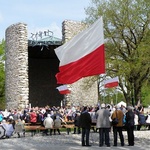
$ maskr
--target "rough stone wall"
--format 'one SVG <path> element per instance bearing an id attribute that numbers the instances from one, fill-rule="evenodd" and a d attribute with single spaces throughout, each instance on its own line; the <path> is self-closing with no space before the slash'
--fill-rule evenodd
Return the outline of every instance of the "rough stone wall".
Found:
<path id="1" fill-rule="evenodd" d="M 68 94 L 66 98 L 69 105 L 88 105 L 93 106 L 97 104 L 98 102 L 98 86 L 97 82 L 94 82 L 90 88 L 87 88 L 85 87 L 88 80 L 91 80 L 91 77 L 86 77 L 88 78 L 83 78 L 72 84 L 67 86 L 70 86 L 71 90 L 71 94 Z M 65 20 L 62 24 L 62 32 L 63 38 L 62 38 L 64 43 L 71 39 L 73 37 L 84 29 L 85 29 L 86 25 L 84 23 L 80 22 L 73 21 L 67 20 Z"/>
<path id="2" fill-rule="evenodd" d="M 63 43 L 67 42 L 69 40 L 74 37 L 74 36 L 80 32 L 85 29 L 86 25 L 87 24 L 83 24 L 85 23 L 69 20 L 65 20 L 64 22 L 63 20 L 62 27 L 62 39 Z"/>
<path id="3" fill-rule="evenodd" d="M 28 103 L 29 102 L 28 97 L 29 93 L 28 82 L 28 43 L 27 32 L 27 28 L 26 24 L 22 23 L 17 23 L 19 24 L 14 24 L 10 26 L 6 29 L 6 47 L 5 51 L 6 55 L 5 68 L 6 75 L 5 92 L 7 109 L 22 108 L 24 108 Z"/>
<path id="4" fill-rule="evenodd" d="M 14 24 L 7 28 L 6 31 L 6 46 L 5 53 L 6 51 L 5 71 L 6 75 L 5 92 L 6 99 L 7 109 L 22 108 L 23 108 L 29 104 L 29 93 L 28 72 L 28 46 L 27 29 L 27 25 L 23 23 L 17 23 L 19 24 Z M 90 80 L 90 77 L 85 78 L 81 79 L 73 84 L 69 85 L 71 88 L 72 93 L 67 96 L 67 98 L 68 104 L 73 105 L 91 105 L 93 106 L 97 104 L 98 100 L 98 86 L 97 82 L 94 82 L 92 86 L 89 88 L 85 88 L 85 82 Z M 80 22 L 72 21 L 65 20 L 62 24 L 62 29 L 63 41 L 64 43 L 71 39 L 74 36 L 86 27 L 86 25 L 85 24 Z"/>

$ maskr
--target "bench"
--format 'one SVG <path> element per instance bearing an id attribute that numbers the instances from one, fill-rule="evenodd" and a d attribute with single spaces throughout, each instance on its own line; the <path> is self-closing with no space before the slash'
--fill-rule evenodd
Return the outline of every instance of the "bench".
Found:
<path id="1" fill-rule="evenodd" d="M 47 129 L 43 126 L 39 125 L 31 125 L 30 123 L 26 123 L 28 124 L 25 124 L 24 129 L 25 127 L 25 131 L 31 131 L 32 135 L 31 133 L 32 136 L 36 133 L 38 133 Z M 62 128 L 63 130 L 65 128 L 67 132 L 68 136 L 69 134 L 70 133 L 72 128 L 74 128 L 74 124 L 69 123 L 71 124 L 63 124 L 63 122 L 61 128 L 59 128 L 60 130 Z M 57 128 L 53 128 L 51 129 L 55 129 Z M 34 134 L 33 133 L 34 131 Z"/>
<path id="2" fill-rule="evenodd" d="M 150 127 L 150 123 L 144 123 L 146 124 L 141 124 L 135 125 L 135 129 L 136 131 L 139 125 L 140 127 L 138 131 L 140 131 L 141 127 L 144 127 L 145 130 L 147 130 L 147 126 L 149 131 L 150 129 L 149 125 Z"/>
<path id="3" fill-rule="evenodd" d="M 24 127 L 26 133 L 26 131 L 30 131 L 31 132 L 31 136 L 35 135 L 35 133 L 38 133 L 38 129 L 42 126 L 38 125 L 25 125 Z"/>
<path id="4" fill-rule="evenodd" d="M 25 131 L 32 130 L 36 130 L 42 126 L 36 125 L 33 126 L 29 125 L 28 126 L 24 126 L 25 130 Z"/>

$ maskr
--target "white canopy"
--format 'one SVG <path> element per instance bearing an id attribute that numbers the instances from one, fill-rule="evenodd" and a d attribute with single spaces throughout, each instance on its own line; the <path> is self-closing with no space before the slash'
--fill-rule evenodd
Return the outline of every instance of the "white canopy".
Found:
<path id="1" fill-rule="evenodd" d="M 125 108 L 127 106 L 125 102 L 122 101 L 117 104 L 120 108 L 122 104 Z"/>

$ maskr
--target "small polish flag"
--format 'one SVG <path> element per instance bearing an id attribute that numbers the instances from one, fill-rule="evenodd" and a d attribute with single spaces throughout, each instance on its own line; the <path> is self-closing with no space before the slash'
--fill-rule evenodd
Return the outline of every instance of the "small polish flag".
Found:
<path id="1" fill-rule="evenodd" d="M 60 94 L 69 94 L 70 92 L 70 91 L 67 86 L 68 85 L 62 85 L 56 88 L 57 89 L 58 89 Z"/>
<path id="2" fill-rule="evenodd" d="M 108 80 L 104 81 L 104 87 L 106 88 L 110 88 L 117 87 L 119 83 L 119 78 L 117 77 L 113 78 L 112 78 Z"/>

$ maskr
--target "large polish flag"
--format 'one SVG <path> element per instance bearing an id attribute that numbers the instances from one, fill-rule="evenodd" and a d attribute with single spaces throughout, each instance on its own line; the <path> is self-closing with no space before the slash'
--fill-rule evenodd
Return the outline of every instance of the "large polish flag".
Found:
<path id="1" fill-rule="evenodd" d="M 58 89 L 60 94 L 69 94 L 70 92 L 70 91 L 67 86 L 68 85 L 62 85 L 56 88 L 57 89 Z"/>
<path id="2" fill-rule="evenodd" d="M 106 88 L 110 88 L 117 87 L 119 83 L 119 78 L 117 77 L 113 77 L 115 78 L 112 78 L 108 80 L 104 81 L 104 87 Z"/>
<path id="3" fill-rule="evenodd" d="M 103 23 L 102 17 L 101 17 L 91 26 L 78 34 L 68 42 L 61 46 L 55 49 L 55 52 L 57 56 L 60 61 L 59 68 L 59 73 L 56 74 L 57 82 L 59 84 L 71 84 L 75 82 L 81 78 L 84 77 L 102 74 L 105 73 L 105 63 L 104 44 Z"/>

